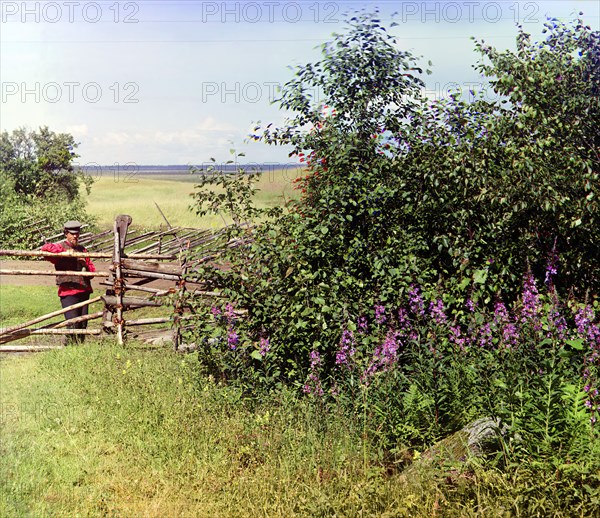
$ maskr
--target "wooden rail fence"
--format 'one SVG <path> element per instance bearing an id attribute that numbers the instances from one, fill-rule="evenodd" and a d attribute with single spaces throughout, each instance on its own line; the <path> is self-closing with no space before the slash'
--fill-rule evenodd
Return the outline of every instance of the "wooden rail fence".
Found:
<path id="1" fill-rule="evenodd" d="M 186 282 L 184 278 L 190 267 L 185 252 L 191 250 L 207 250 L 203 258 L 195 260 L 195 264 L 208 261 L 216 255 L 216 249 L 232 245 L 226 241 L 222 232 L 198 229 L 182 229 L 172 228 L 163 232 L 147 232 L 128 241 L 128 230 L 132 220 L 130 216 L 122 215 L 116 218 L 112 230 L 96 234 L 96 246 L 88 248 L 89 252 L 85 253 L 68 252 L 53 254 L 39 250 L 0 250 L 0 256 L 32 258 L 47 257 L 88 257 L 94 259 L 110 259 L 111 263 L 105 271 L 79 272 L 21 269 L 0 269 L 0 275 L 73 275 L 104 278 L 98 283 L 107 288 L 106 293 L 75 305 L 55 311 L 20 324 L 0 329 L 0 344 L 4 344 L 34 335 L 115 335 L 118 343 L 123 344 L 128 336 L 144 339 L 170 339 L 175 349 L 179 347 L 181 339 L 181 327 L 190 317 L 185 315 L 181 301 L 189 283 L 195 285 L 191 293 L 196 296 L 218 297 L 220 293 L 202 290 L 204 284 L 200 281 Z M 55 322 L 37 327 L 33 326 L 61 315 L 71 310 L 102 301 L 103 310 L 73 319 Z M 125 318 L 125 313 L 144 308 L 167 306 L 171 304 L 169 315 L 149 318 Z M 90 329 L 73 329 L 71 325 L 102 318 L 102 327 Z M 170 328 L 156 328 L 137 332 L 138 327 L 170 323 Z M 0 351 L 35 350 L 40 347 L 0 347 Z M 166 281 L 172 284 L 167 287 L 153 287 L 144 285 L 155 281 Z M 129 295 L 133 290 L 148 296 L 137 296 Z M 125 246 L 136 248 L 132 252 L 125 254 Z M 163 297 L 172 295 L 168 304 Z M 110 240 L 111 247 L 106 246 Z"/>

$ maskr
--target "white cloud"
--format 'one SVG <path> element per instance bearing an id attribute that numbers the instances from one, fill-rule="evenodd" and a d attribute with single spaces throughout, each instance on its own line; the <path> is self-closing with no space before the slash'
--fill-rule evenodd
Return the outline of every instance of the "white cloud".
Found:
<path id="1" fill-rule="evenodd" d="M 87 124 L 81 124 L 77 125 L 70 125 L 65 128 L 64 132 L 72 134 L 76 140 L 82 137 L 87 136 L 89 131 Z"/>

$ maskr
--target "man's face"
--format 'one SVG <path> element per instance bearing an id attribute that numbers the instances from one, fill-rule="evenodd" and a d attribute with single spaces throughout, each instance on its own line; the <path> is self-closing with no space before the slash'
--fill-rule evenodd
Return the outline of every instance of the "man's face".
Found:
<path id="1" fill-rule="evenodd" d="M 79 232 L 70 231 L 66 231 L 66 240 L 72 245 L 77 245 L 78 243 L 79 236 Z"/>

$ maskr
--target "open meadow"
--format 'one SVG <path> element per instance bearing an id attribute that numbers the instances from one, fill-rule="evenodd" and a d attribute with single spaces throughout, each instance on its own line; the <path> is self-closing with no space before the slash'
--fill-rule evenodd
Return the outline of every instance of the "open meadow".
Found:
<path id="1" fill-rule="evenodd" d="M 167 225 L 156 206 L 158 205 L 172 226 L 200 228 L 215 228 L 223 226 L 224 221 L 230 222 L 226 217 L 210 216 L 200 218 L 190 208 L 194 200 L 191 196 L 198 178 L 197 174 L 169 175 L 164 176 L 135 174 L 117 176 L 107 175 L 96 177 L 90 194 L 85 196 L 88 212 L 97 218 L 97 224 L 100 229 L 111 228 L 115 216 L 121 214 L 130 214 L 133 219 L 132 227 L 150 228 L 154 229 Z M 287 200 L 297 198 L 298 193 L 293 187 L 292 181 L 303 173 L 301 169 L 280 169 L 263 172 L 257 184 L 256 203 L 258 207 L 272 207 L 285 204 Z"/>

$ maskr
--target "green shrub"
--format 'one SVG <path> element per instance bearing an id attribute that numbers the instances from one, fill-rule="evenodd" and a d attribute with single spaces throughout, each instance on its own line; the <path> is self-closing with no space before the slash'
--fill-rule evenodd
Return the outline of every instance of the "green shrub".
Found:
<path id="1" fill-rule="evenodd" d="M 78 219 L 93 224 L 93 220 L 85 211 L 85 204 L 80 195 L 80 188 L 83 184 L 88 193 L 93 179 L 75 170 L 72 162 L 77 156 L 74 151 L 78 145 L 70 134 L 57 134 L 42 126 L 38 131 L 28 131 L 23 128 L 15 130 L 10 134 L 5 131 L 0 134 L 0 247 L 28 249 L 40 246 L 42 238 L 60 230 L 65 219 Z"/>
<path id="2" fill-rule="evenodd" d="M 598 135 L 597 60 L 598 35 L 577 21 L 571 28 L 551 21 L 548 40 L 535 45 L 520 31 L 515 54 L 477 45 L 491 65 L 480 65 L 500 97 L 498 104 L 479 99 L 469 104 L 457 98 L 430 103 L 419 97 L 419 69 L 411 55 L 398 51 L 375 18 L 367 15 L 350 20 L 350 31 L 325 45 L 323 61 L 303 67 L 282 92 L 281 106 L 297 114 L 284 128 L 267 128 L 255 138 L 274 144 L 291 144 L 299 159 L 307 163 L 307 175 L 298 182 L 303 197 L 282 215 L 273 213 L 252 231 L 240 224 L 230 227 L 230 246 L 218 259 L 218 269 L 204 257 L 194 275 L 223 293 L 225 298 L 211 304 L 189 298 L 197 319 L 189 340 L 197 341 L 202 371 L 232 385 L 258 401 L 268 401 L 273 389 L 290 386 L 305 394 L 318 414 L 344 415 L 361 434 L 365 465 L 375 457 L 382 466 L 399 468 L 411 457 L 481 417 L 499 418 L 507 432 L 480 463 L 497 472 L 509 489 L 508 508 L 518 513 L 559 512 L 564 501 L 573 509 L 584 509 L 598 501 L 598 379 L 600 360 L 598 245 L 593 236 L 598 235 Z M 251 174 L 207 176 L 197 195 L 199 212 L 227 207 L 238 224 L 255 215 L 250 206 Z M 558 92 L 539 100 L 535 88 L 561 74 Z M 325 93 L 326 108 L 310 96 L 317 89 Z M 495 488 L 478 482 L 472 498 Z M 227 194 L 209 189 L 212 182 L 228 188 Z M 466 486 L 455 494 L 465 498 Z"/>
<path id="3" fill-rule="evenodd" d="M 244 227 L 234 225 L 229 229 L 237 244 L 222 255 L 227 269 L 202 268 L 198 275 L 220 289 L 234 308 L 248 310 L 242 335 L 258 351 L 260 339 L 269 339 L 279 381 L 302 383 L 310 366 L 309 353 L 315 349 L 329 358 L 342 333 L 340 323 L 355 322 L 362 315 L 373 320 L 375 305 L 401 307 L 411 285 L 418 284 L 429 294 L 439 290 L 451 314 L 460 316 L 468 299 L 490 309 L 500 294 L 510 304 L 519 297 L 523 272 L 530 271 L 538 282 L 544 281 L 547 263 L 561 270 L 558 292 L 594 297 L 598 292 L 598 228 L 599 163 L 591 142 L 598 138 L 599 118 L 596 67 L 599 35 L 577 21 L 571 26 L 548 22 L 549 38 L 536 45 L 521 30 L 517 37 L 517 52 L 498 52 L 481 44 L 476 47 L 492 64 L 480 66 L 500 98 L 496 104 L 480 99 L 470 105 L 456 98 L 431 103 L 421 97 L 420 68 L 412 55 L 399 49 L 374 15 L 352 17 L 349 31 L 324 45 L 322 61 L 299 68 L 296 77 L 283 87 L 281 107 L 296 114 L 283 127 L 258 129 L 256 138 L 275 145 L 292 145 L 294 154 L 307 163 L 307 175 L 298 182 L 304 196 L 290 210 L 259 225 L 249 238 Z M 258 214 L 250 209 L 251 175 L 207 175 L 196 196 L 199 211 L 238 211 L 238 223 Z M 561 72 L 565 88 L 541 101 L 532 86 L 549 81 Z M 228 194 L 206 189 L 212 181 L 230 189 Z M 324 102 L 315 99 L 315 90 L 324 93 Z"/>

